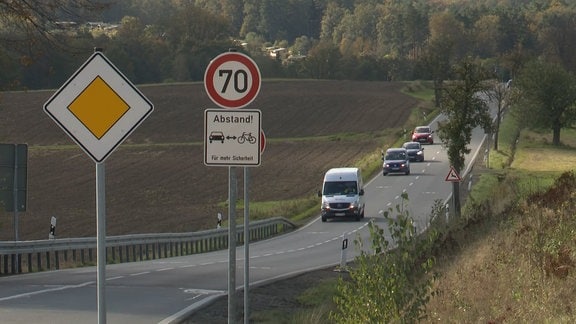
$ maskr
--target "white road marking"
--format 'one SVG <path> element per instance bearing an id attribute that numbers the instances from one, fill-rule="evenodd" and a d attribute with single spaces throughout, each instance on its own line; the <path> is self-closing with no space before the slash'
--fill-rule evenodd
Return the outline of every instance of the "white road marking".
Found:
<path id="1" fill-rule="evenodd" d="M 215 294 L 221 294 L 226 292 L 222 290 L 215 290 L 199 289 L 189 288 L 187 289 L 183 289 L 183 293 L 196 294 L 208 295 Z"/>
<path id="2" fill-rule="evenodd" d="M 15 299 L 28 297 L 36 295 L 50 292 L 66 290 L 68 289 L 81 288 L 89 285 L 96 284 L 94 283 L 96 282 L 92 281 L 91 282 L 87 282 L 76 285 L 66 285 L 64 286 L 47 289 L 30 292 L 6 297 L 0 298 L 0 302 L 3 301 L 11 300 Z"/>
<path id="3" fill-rule="evenodd" d="M 144 272 L 129 274 L 129 276 L 137 276 L 147 274 L 151 273 L 149 272 L 151 271 L 146 271 Z"/>

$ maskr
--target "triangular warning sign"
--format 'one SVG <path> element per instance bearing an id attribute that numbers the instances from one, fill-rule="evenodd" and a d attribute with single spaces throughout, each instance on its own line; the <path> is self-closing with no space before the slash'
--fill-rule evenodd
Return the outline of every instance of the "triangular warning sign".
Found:
<path id="1" fill-rule="evenodd" d="M 450 170 L 447 176 L 446 177 L 445 181 L 455 182 L 459 182 L 461 181 L 461 177 L 453 167 L 450 167 Z"/>

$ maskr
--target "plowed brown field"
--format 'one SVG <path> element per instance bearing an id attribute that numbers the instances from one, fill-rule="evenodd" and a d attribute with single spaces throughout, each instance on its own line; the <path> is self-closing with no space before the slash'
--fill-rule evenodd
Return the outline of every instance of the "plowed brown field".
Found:
<path id="1" fill-rule="evenodd" d="M 192 84 L 145 86 L 139 88 L 155 106 L 155 110 L 106 160 L 106 211 L 107 235 L 165 232 L 189 232 L 215 227 L 217 212 L 227 212 L 220 206 L 228 197 L 228 168 L 203 165 L 204 116 L 204 109 L 217 107 L 206 96 L 202 82 Z M 250 169 L 250 201 L 273 201 L 311 196 L 317 191 L 324 172 L 331 167 L 351 165 L 360 157 L 383 146 L 376 138 L 383 130 L 402 127 L 419 101 L 400 92 L 402 84 L 386 82 L 300 81 L 264 81 L 258 97 L 248 108 L 262 110 L 262 125 L 267 141 L 261 165 Z M 95 179 L 95 164 L 43 110 L 43 105 L 55 91 L 0 93 L 0 143 L 25 143 L 29 145 L 27 211 L 19 213 L 20 240 L 47 239 L 51 215 L 57 217 L 57 238 L 96 236 Z M 13 240 L 13 214 L 1 210 L 0 215 L 0 240 Z M 288 216 L 279 211 L 274 216 Z M 361 134 L 353 139 L 349 134 Z"/>

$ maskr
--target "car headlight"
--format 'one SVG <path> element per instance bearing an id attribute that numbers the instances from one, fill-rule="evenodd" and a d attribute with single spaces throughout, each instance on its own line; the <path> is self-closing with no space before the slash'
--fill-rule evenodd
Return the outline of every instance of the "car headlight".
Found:
<path id="1" fill-rule="evenodd" d="M 422 151 L 418 151 L 417 154 L 417 155 L 421 155 L 424 153 Z"/>
<path id="2" fill-rule="evenodd" d="M 324 209 L 330 209 L 329 203 L 325 201 L 323 202 L 322 203 L 321 208 Z"/>

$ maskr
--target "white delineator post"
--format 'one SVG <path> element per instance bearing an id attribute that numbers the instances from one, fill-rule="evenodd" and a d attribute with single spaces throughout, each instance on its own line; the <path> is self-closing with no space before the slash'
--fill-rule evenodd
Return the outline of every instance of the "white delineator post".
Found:
<path id="1" fill-rule="evenodd" d="M 348 239 L 346 233 L 343 233 L 342 238 L 341 258 L 340 269 L 345 271 L 346 267 L 347 253 L 346 253 L 348 245 Z"/>

